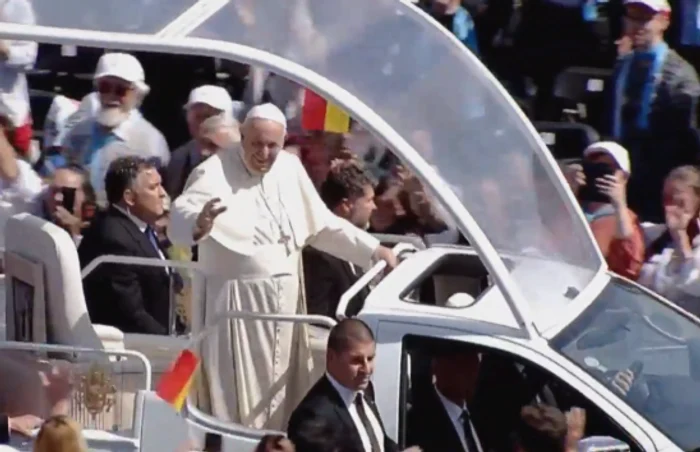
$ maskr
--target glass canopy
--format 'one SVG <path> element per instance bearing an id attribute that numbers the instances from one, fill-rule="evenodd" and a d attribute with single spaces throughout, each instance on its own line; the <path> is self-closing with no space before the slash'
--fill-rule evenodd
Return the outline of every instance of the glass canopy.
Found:
<path id="1" fill-rule="evenodd" d="M 535 256 L 546 262 L 551 280 L 580 291 L 601 267 L 601 258 L 578 210 L 569 200 L 557 174 L 545 157 L 545 148 L 538 142 L 521 115 L 479 62 L 455 39 L 410 3 L 397 0 L 222 0 L 211 15 L 202 17 L 191 27 L 189 36 L 241 44 L 264 50 L 304 66 L 342 87 L 372 109 L 419 152 L 453 190 L 497 250 L 514 258 Z M 32 0 L 39 25 L 68 28 L 154 34 L 194 4 L 191 0 Z M 544 297 L 567 301 L 563 293 L 557 297 L 525 268 L 511 273 L 527 297 Z M 203 0 L 194 6 L 216 2 Z"/>

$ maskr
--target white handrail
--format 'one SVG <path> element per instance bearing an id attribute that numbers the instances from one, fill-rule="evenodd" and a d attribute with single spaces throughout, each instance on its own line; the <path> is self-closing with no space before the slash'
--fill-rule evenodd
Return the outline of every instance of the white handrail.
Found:
<path id="1" fill-rule="evenodd" d="M 356 295 L 386 268 L 386 261 L 380 260 L 374 264 L 374 266 L 360 277 L 351 287 L 346 290 L 340 298 L 336 311 L 336 319 L 341 320 L 347 317 L 345 313 L 350 302 Z M 409 252 L 414 252 L 418 250 L 414 245 L 406 243 L 398 243 L 391 249 L 398 258 L 402 254 Z"/>
<path id="2" fill-rule="evenodd" d="M 317 324 L 331 328 L 336 325 L 336 321 L 329 317 L 321 315 L 301 314 L 279 314 L 259 313 L 244 311 L 228 311 L 218 316 L 215 322 L 206 326 L 200 331 L 193 335 L 187 343 L 187 348 L 192 349 L 198 346 L 202 340 L 225 322 L 231 320 L 251 320 L 268 321 L 289 322 L 295 324 L 304 323 Z M 223 295 L 229 293 L 230 284 L 223 287 L 215 304 L 217 304 L 223 299 Z"/>
<path id="3" fill-rule="evenodd" d="M 78 347 L 65 345 L 43 344 L 25 342 L 3 341 L 0 344 L 0 350 L 16 350 L 23 351 L 46 352 L 73 353 L 78 354 L 83 353 L 87 353 L 110 356 L 129 357 L 135 358 L 141 361 L 144 365 L 146 382 L 146 388 L 152 388 L 152 367 L 150 362 L 144 354 L 137 351 L 129 350 L 105 350 L 82 347 Z"/>
<path id="4" fill-rule="evenodd" d="M 105 263 L 122 264 L 130 264 L 142 266 L 159 267 L 164 267 L 181 268 L 201 271 L 201 267 L 198 262 L 167 260 L 132 256 L 110 255 L 103 255 L 96 258 L 83 268 L 81 272 L 81 278 L 84 279 L 100 265 Z"/>

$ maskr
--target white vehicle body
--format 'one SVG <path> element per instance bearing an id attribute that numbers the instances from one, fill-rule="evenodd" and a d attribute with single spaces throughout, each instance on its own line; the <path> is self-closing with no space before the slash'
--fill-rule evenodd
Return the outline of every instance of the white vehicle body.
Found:
<path id="1" fill-rule="evenodd" d="M 390 437 L 400 437 L 405 401 L 401 391 L 406 377 L 403 343 L 407 336 L 453 340 L 505 353 L 546 371 L 581 394 L 592 406 L 600 408 L 641 451 L 677 451 L 682 447 L 583 368 L 554 347 L 558 334 L 581 319 L 612 282 L 583 215 L 554 161 L 529 121 L 485 67 L 443 28 L 408 1 L 396 0 L 100 0 L 30 0 L 36 15 L 36 25 L 1 23 L 0 38 L 127 50 L 200 55 L 232 60 L 263 68 L 307 86 L 343 108 L 398 155 L 423 181 L 468 239 L 473 248 L 432 248 L 414 253 L 372 291 L 360 315 L 376 333 L 379 357 L 374 379 L 377 402 Z M 152 364 L 154 380 L 189 339 L 128 334 L 90 324 L 80 286 L 79 267 L 61 235 L 23 217 L 11 219 L 18 241 L 10 252 L 30 262 L 27 272 L 47 282 L 45 301 L 52 314 L 47 341 L 64 346 L 103 350 L 139 350 Z M 189 404 L 183 417 L 176 416 L 151 391 L 148 383 L 134 391 L 133 415 L 128 429 L 104 438 L 89 430 L 91 449 L 171 450 L 177 447 L 189 432 L 202 443 L 207 432 L 227 451 L 251 451 L 264 432 L 219 422 Z M 465 308 L 433 306 L 405 300 L 405 292 L 442 258 L 471 257 L 488 277 L 488 287 L 482 287 Z M 696 319 L 639 289 L 646 300 L 686 326 L 673 347 L 648 351 L 660 354 L 679 349 L 690 357 L 688 342 L 700 327 Z M 230 313 L 230 318 L 255 317 L 302 322 L 333 324 L 310 315 L 284 319 L 248 313 Z M 622 369 L 631 363 L 621 358 L 618 363 L 604 363 L 612 369 Z M 47 352 L 53 346 L 30 344 L 39 352 Z M 0 348 L 28 347 L 11 342 L 3 342 Z M 46 334 L 48 325 L 39 325 L 34 334 Z M 124 368 L 114 372 L 131 375 L 134 371 Z"/>

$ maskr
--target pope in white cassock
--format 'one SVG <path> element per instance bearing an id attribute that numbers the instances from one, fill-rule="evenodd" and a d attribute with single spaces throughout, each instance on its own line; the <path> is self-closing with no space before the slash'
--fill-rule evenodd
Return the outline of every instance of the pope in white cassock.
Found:
<path id="1" fill-rule="evenodd" d="M 204 323 L 211 326 L 222 313 L 232 310 L 282 314 L 306 313 L 306 306 L 300 284 L 301 249 L 309 245 L 365 268 L 377 260 L 385 260 L 392 269 L 396 264 L 396 258 L 391 250 L 380 245 L 377 239 L 330 212 L 322 201 L 298 158 L 282 149 L 286 134 L 285 115 L 273 104 L 263 104 L 250 110 L 241 128 L 241 142 L 222 149 L 197 167 L 189 177 L 183 194 L 173 202 L 168 235 L 172 242 L 181 245 L 199 244 L 199 262 L 206 277 L 205 290 Z M 311 358 L 306 327 L 280 322 L 235 320 L 204 342 L 201 353 L 212 414 L 219 419 L 259 428 L 282 429 L 295 406 L 311 385 Z M 218 296 L 223 289 L 229 291 L 222 297 Z"/>

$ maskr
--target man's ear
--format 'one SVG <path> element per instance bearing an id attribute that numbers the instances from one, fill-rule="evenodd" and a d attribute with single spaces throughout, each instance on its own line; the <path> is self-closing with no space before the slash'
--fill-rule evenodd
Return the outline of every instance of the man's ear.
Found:
<path id="1" fill-rule="evenodd" d="M 124 192 L 123 197 L 124 201 L 128 207 L 133 207 L 135 204 L 135 197 L 136 199 L 135 193 L 131 188 L 127 188 Z"/>

